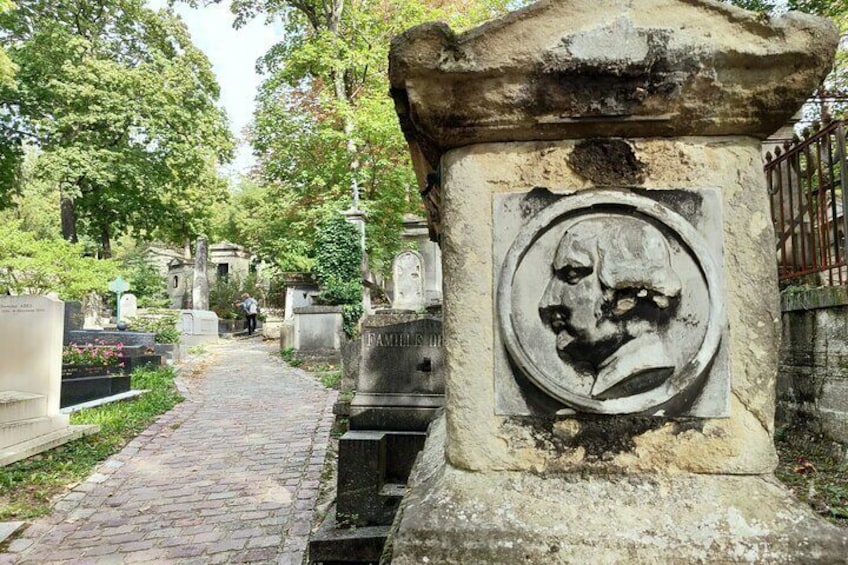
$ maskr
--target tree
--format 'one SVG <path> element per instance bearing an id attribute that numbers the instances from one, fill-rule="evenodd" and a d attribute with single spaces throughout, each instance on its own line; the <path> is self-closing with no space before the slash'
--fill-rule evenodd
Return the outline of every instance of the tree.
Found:
<path id="1" fill-rule="evenodd" d="M 59 188 L 63 237 L 75 243 L 83 233 L 98 242 L 102 256 L 110 256 L 113 236 L 130 231 L 142 238 L 158 236 L 175 243 L 194 236 L 209 222 L 210 208 L 215 201 L 226 198 L 226 183 L 217 177 L 216 164 L 226 162 L 232 155 L 233 142 L 223 112 L 216 106 L 219 90 L 207 58 L 193 45 L 182 21 L 169 10 L 155 12 L 145 7 L 143 0 L 36 0 L 24 4 L 0 17 L 0 32 L 18 69 L 15 88 L 0 89 L 0 138 L 13 145 L 22 141 L 39 148 L 37 159 L 38 178 Z"/>
<path id="2" fill-rule="evenodd" d="M 11 292 L 15 294 L 43 294 L 54 291 L 62 300 L 79 300 L 90 291 L 105 292 L 108 282 L 118 273 L 118 264 L 110 260 L 100 260 L 84 256 L 83 246 L 58 239 L 44 239 L 22 229 L 19 222 L 4 222 L 0 227 L 0 292 Z"/>
<path id="3" fill-rule="evenodd" d="M 269 18 L 280 18 L 285 24 L 285 39 L 270 50 L 259 63 L 267 78 L 260 89 L 251 137 L 259 163 L 257 174 L 258 187 L 239 201 L 252 206 L 255 221 L 245 223 L 245 236 L 262 245 L 258 250 L 284 268 L 309 263 L 310 248 L 302 242 L 313 240 L 317 225 L 351 205 L 351 187 L 354 183 L 361 191 L 362 207 L 368 214 L 366 239 L 371 267 L 376 270 L 387 269 L 398 247 L 403 213 L 422 211 L 408 154 L 388 92 L 387 57 L 391 38 L 412 26 L 430 20 L 443 20 L 461 28 L 503 12 L 506 2 L 474 0 L 459 2 L 403 0 L 240 0 L 232 3 L 237 25 L 261 14 Z"/>

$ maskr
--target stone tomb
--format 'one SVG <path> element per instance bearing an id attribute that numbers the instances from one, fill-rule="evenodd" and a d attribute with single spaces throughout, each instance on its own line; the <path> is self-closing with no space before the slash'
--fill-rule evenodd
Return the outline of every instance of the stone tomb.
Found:
<path id="1" fill-rule="evenodd" d="M 378 559 L 407 483 L 414 462 L 424 444 L 427 428 L 442 406 L 444 399 L 444 359 L 441 321 L 433 316 L 394 311 L 379 311 L 362 320 L 361 359 L 355 394 L 350 406 L 350 430 L 340 438 L 335 516 L 330 516 L 310 541 L 310 556 L 313 562 L 370 562 Z"/>
<path id="2" fill-rule="evenodd" d="M 61 377 L 63 320 L 64 307 L 62 302 L 45 296 L 20 296 L 16 297 L 0 297 L 0 465 L 8 464 L 97 431 L 97 426 L 70 426 L 68 417 L 59 412 Z"/>
<path id="3" fill-rule="evenodd" d="M 781 126 L 821 81 L 831 65 L 838 35 L 830 22 L 793 12 L 773 19 L 708 0 L 546 0 L 457 36 L 442 24 L 419 25 L 394 40 L 390 54 L 391 90 L 422 189 L 427 192 L 430 229 L 442 242 L 444 275 L 445 417 L 435 423 L 398 514 L 391 563 L 807 563 L 843 562 L 848 551 L 847 535 L 795 501 L 771 476 L 777 461 L 773 440 L 779 314 L 773 233 L 759 142 Z"/>

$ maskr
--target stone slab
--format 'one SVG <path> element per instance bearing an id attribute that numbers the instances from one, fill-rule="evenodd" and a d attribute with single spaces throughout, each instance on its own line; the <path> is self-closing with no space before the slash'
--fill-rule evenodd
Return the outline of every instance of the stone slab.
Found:
<path id="1" fill-rule="evenodd" d="M 114 402 L 131 399 L 142 395 L 150 391 L 146 389 L 135 389 L 85 402 L 71 406 L 67 406 L 61 409 L 61 413 L 68 414 L 81 410 L 95 407 Z"/>
<path id="2" fill-rule="evenodd" d="M 109 376 L 97 376 L 63 380 L 60 407 L 63 408 L 125 392 L 130 389 L 130 375 L 111 375 Z"/>
<path id="3" fill-rule="evenodd" d="M 16 444 L 0 451 L 0 466 L 4 466 L 29 457 L 71 441 L 97 433 L 101 427 L 95 425 L 75 425 L 71 426 L 65 426 L 53 432 L 35 437 L 27 441 Z"/>
<path id="4" fill-rule="evenodd" d="M 791 496 L 776 480 L 768 476 L 659 474 L 599 475 L 572 474 L 544 477 L 535 474 L 499 471 L 467 472 L 448 465 L 444 457 L 445 430 L 442 420 L 437 420 L 410 480 L 410 491 L 399 510 L 398 529 L 392 536 L 392 565 L 482 563 L 631 563 L 635 564 L 680 563 L 828 564 L 843 563 L 848 552 L 848 531 L 826 522 Z"/>
<path id="5" fill-rule="evenodd" d="M 120 343 L 126 346 L 136 346 L 153 347 L 155 344 L 154 334 L 145 332 L 117 331 L 93 330 L 74 330 L 67 333 L 68 343 L 84 344 L 97 342 L 102 340 L 107 345 L 115 345 Z"/>
<path id="6" fill-rule="evenodd" d="M 0 544 L 1 544 L 15 533 L 26 523 L 22 521 L 10 521 L 8 522 L 0 522 Z"/>
<path id="7" fill-rule="evenodd" d="M 389 532 L 389 526 L 353 527 L 340 527 L 335 518 L 335 508 L 331 508 L 317 531 L 310 536 L 309 545 L 309 559 L 311 563 L 341 563 L 356 564 L 377 563 L 380 559 L 384 544 Z"/>

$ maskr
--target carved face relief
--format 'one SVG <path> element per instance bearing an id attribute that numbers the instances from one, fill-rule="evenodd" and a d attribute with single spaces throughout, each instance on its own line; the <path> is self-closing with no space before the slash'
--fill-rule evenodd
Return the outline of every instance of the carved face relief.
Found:
<path id="1" fill-rule="evenodd" d="M 503 342 L 513 370 L 537 389 L 571 410 L 608 414 L 629 413 L 687 414 L 706 382 L 719 347 L 725 322 L 720 277 L 711 249 L 687 220 L 659 203 L 624 191 L 602 190 L 569 195 L 542 208 L 527 222 L 522 224 L 505 257 L 500 273 L 497 306 Z M 708 413 L 722 416 L 726 402 L 712 398 Z"/>

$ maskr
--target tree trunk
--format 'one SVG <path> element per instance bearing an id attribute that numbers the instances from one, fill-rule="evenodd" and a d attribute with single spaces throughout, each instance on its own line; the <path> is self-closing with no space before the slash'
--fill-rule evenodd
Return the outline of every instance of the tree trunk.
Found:
<path id="1" fill-rule="evenodd" d="M 100 232 L 101 258 L 105 259 L 109 259 L 112 255 L 111 248 L 110 235 L 110 231 L 107 225 L 102 225 Z"/>
<path id="2" fill-rule="evenodd" d="M 74 243 L 78 242 L 76 227 L 76 217 L 73 197 L 62 196 L 60 202 L 62 237 L 67 241 Z"/>

